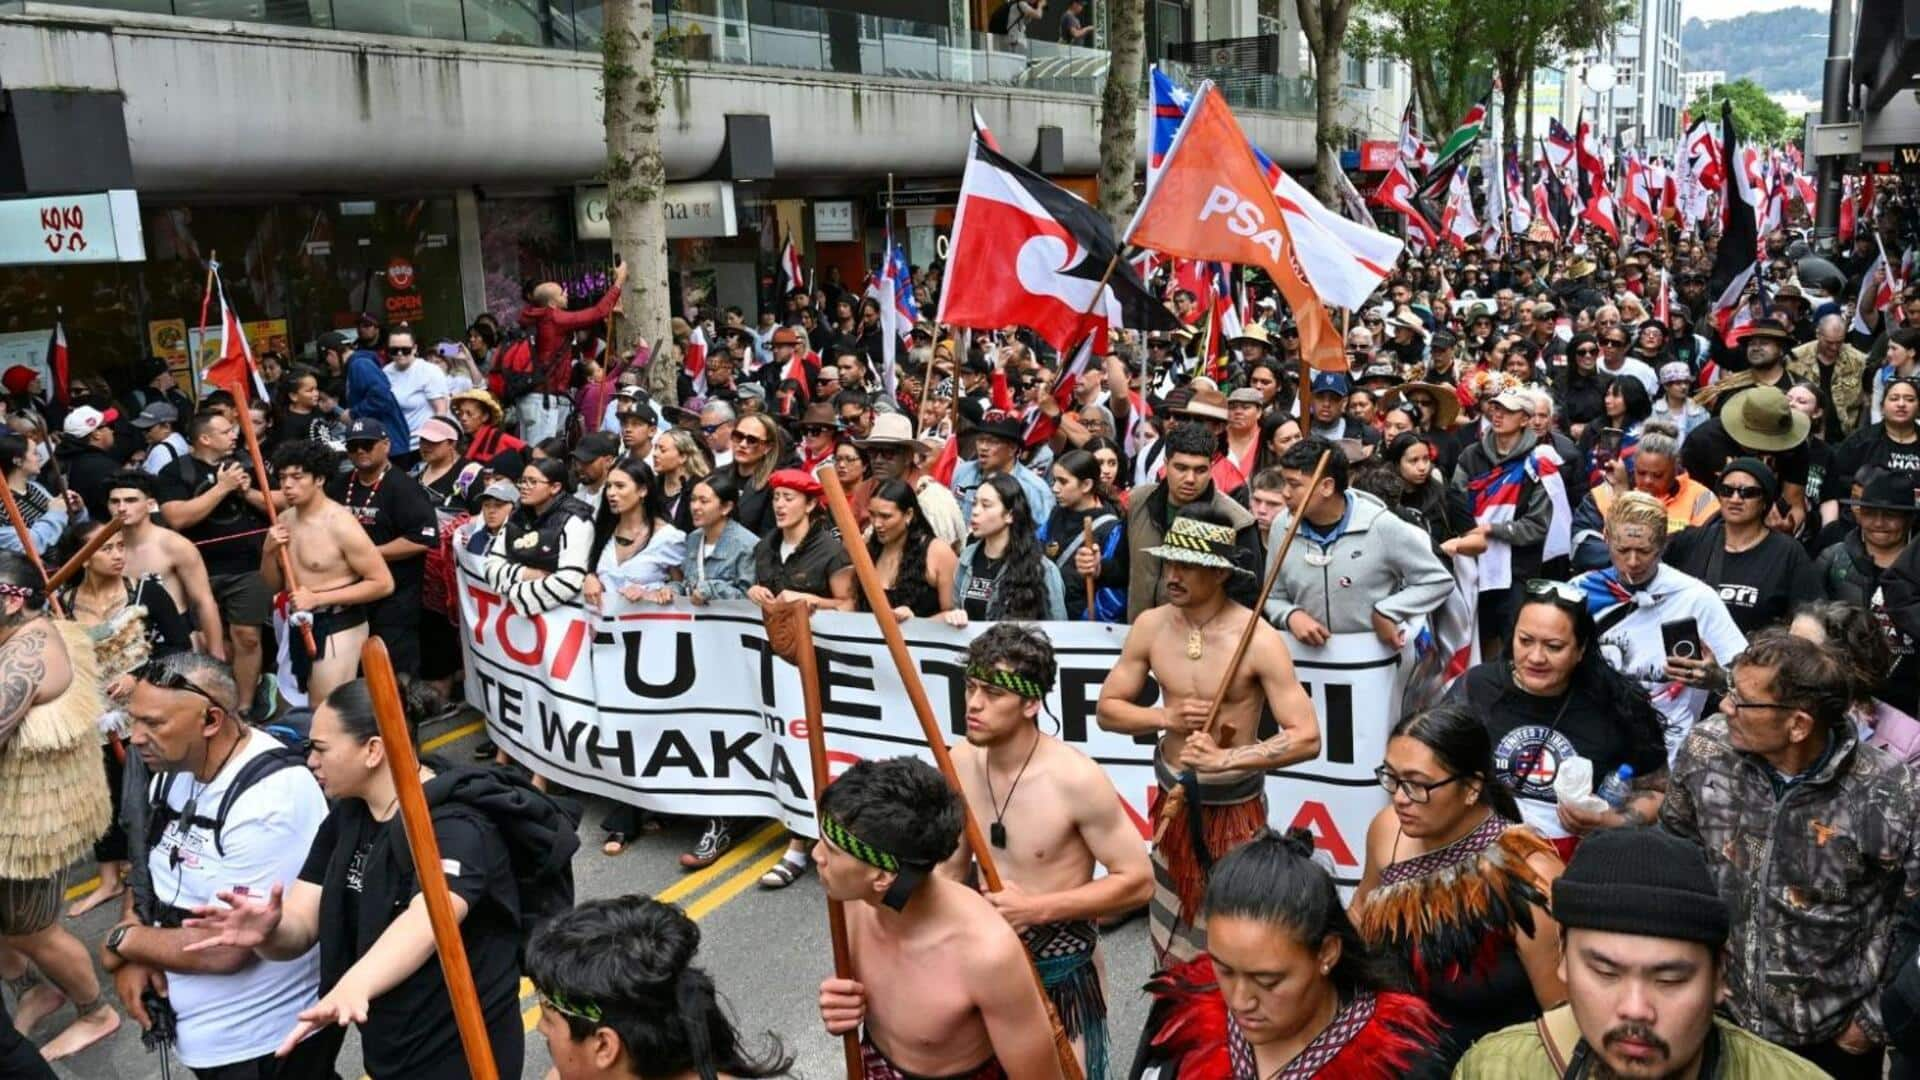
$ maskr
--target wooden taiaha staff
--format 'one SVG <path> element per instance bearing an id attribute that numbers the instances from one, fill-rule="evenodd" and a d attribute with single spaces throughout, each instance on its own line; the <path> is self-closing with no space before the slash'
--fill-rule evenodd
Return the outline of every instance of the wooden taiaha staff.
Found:
<path id="1" fill-rule="evenodd" d="M 22 513 L 9 484 L 0 477 L 0 500 L 22 547 L 25 557 L 39 574 L 45 587 L 47 606 L 56 617 L 65 617 L 65 611 L 54 594 L 45 565 L 36 547 L 31 530 Z"/>
<path id="2" fill-rule="evenodd" d="M 1322 452 L 1311 477 L 1300 510 L 1294 514 L 1280 546 L 1267 572 L 1246 626 L 1243 630 L 1210 704 L 1203 730 L 1212 737 L 1228 691 L 1260 624 L 1265 621 L 1264 608 L 1282 570 L 1285 558 L 1305 516 L 1305 505 L 1323 477 L 1331 454 L 1339 451 L 1335 449 Z M 1157 812 L 1159 818 L 1154 835 L 1155 846 L 1160 843 L 1172 818 L 1184 805 L 1186 784 L 1182 783 L 1169 790 L 1159 801 Z M 1232 742 L 1234 730 L 1228 725 L 1217 733 L 1221 742 Z M 1193 775 L 1196 771 L 1190 768 L 1182 773 L 1183 780 Z"/>
<path id="3" fill-rule="evenodd" d="M 989 892 L 1002 892 L 1004 887 L 985 835 L 966 798 L 944 736 L 935 718 L 930 701 L 906 645 L 899 623 L 892 611 L 872 559 L 860 537 L 860 530 L 844 489 L 834 470 L 826 467 L 819 474 L 831 512 L 856 575 L 901 678 L 935 763 L 957 796 L 963 813 L 964 834 Z M 1036 968 L 1030 966 L 1051 1026 L 1064 1080 L 1084 1080 L 1084 1072 Z"/>
<path id="4" fill-rule="evenodd" d="M 1095 600 L 1096 578 L 1095 574 L 1083 574 L 1087 598 L 1086 609 L 1088 622 L 1095 621 Z M 1082 549 L 1092 550 L 1094 542 L 1094 535 L 1091 517 L 1082 520 Z"/>
<path id="5" fill-rule="evenodd" d="M 277 514 L 273 500 L 273 490 L 269 483 L 258 439 L 247 403 L 247 392 L 243 381 L 241 393 L 236 394 L 238 419 L 254 470 L 254 478 L 262 496 L 265 513 L 270 528 L 278 525 Z M 291 593 L 299 587 L 288 543 L 278 548 L 278 560 L 286 590 Z M 310 622 L 302 621 L 297 625 L 309 657 L 318 658 L 318 650 Z"/>
<path id="6" fill-rule="evenodd" d="M 116 517 L 109 520 L 104 527 L 94 533 L 76 554 L 46 578 L 47 589 L 50 595 L 83 570 L 85 565 L 98 550 L 122 529 L 122 521 Z"/>
<path id="7" fill-rule="evenodd" d="M 361 660 L 399 805 L 405 835 L 432 928 L 436 948 L 470 1075 L 476 1080 L 498 1080 L 498 1072 L 457 919 L 454 913 L 429 809 L 419 776 L 419 763 L 405 717 L 402 699 L 386 646 L 380 638 L 370 637 L 362 648 Z"/>
<path id="8" fill-rule="evenodd" d="M 814 800 L 816 807 L 830 781 L 826 755 L 821 683 L 810 625 L 810 608 L 801 603 L 777 602 L 761 609 L 772 652 L 795 665 L 799 672 L 803 693 Z M 828 898 L 827 906 L 835 975 L 839 979 L 853 979 L 849 939 L 843 902 Z M 842 1035 L 847 1080 L 860 1080 L 864 1075 L 864 1062 L 857 1032 L 850 1030 Z"/>

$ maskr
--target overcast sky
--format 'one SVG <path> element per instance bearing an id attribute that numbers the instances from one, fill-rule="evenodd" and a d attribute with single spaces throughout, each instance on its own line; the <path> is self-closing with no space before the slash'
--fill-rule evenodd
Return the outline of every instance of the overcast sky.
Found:
<path id="1" fill-rule="evenodd" d="M 1815 7 L 1826 10 L 1824 6 L 1800 0 L 1682 0 L 1682 17 L 1709 20 L 1724 19 L 1749 12 L 1766 11 L 1792 6 Z"/>

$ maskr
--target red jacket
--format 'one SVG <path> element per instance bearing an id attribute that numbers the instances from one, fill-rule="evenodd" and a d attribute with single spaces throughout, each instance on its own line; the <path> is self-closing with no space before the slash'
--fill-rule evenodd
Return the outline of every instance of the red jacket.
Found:
<path id="1" fill-rule="evenodd" d="M 605 321 L 620 298 L 620 289 L 614 285 L 608 289 L 593 307 L 575 312 L 533 305 L 524 308 L 520 317 L 521 325 L 534 330 L 534 365 L 542 375 L 541 385 L 547 393 L 568 394 L 571 372 L 570 337 L 573 332 Z"/>

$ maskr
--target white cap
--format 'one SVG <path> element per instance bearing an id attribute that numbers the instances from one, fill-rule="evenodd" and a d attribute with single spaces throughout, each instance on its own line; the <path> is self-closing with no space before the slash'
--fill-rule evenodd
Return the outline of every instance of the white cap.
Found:
<path id="1" fill-rule="evenodd" d="M 64 433 L 75 438 L 85 438 L 102 426 L 110 423 L 117 418 L 117 410 L 110 410 L 104 413 L 90 406 L 81 406 L 71 411 L 65 420 L 63 427 Z"/>

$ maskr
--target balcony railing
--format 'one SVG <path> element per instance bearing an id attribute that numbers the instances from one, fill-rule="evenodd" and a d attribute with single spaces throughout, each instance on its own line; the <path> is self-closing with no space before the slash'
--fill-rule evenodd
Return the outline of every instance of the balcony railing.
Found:
<path id="1" fill-rule="evenodd" d="M 1098 95 L 1110 63 L 1107 51 L 1032 40 L 1018 45 L 1005 36 L 957 31 L 948 26 L 846 12 L 785 0 L 654 0 L 659 56 L 676 60 Z M 397 36 L 593 52 L 601 49 L 602 0 L 49 0 L 73 6 Z M 1314 100 L 1310 80 L 1195 67 L 1188 82 L 1212 76 L 1235 108 L 1311 116 Z M 0 0 L 0 13 L 21 6 Z M 1168 67 L 1189 75 L 1185 66 L 1169 63 Z"/>

